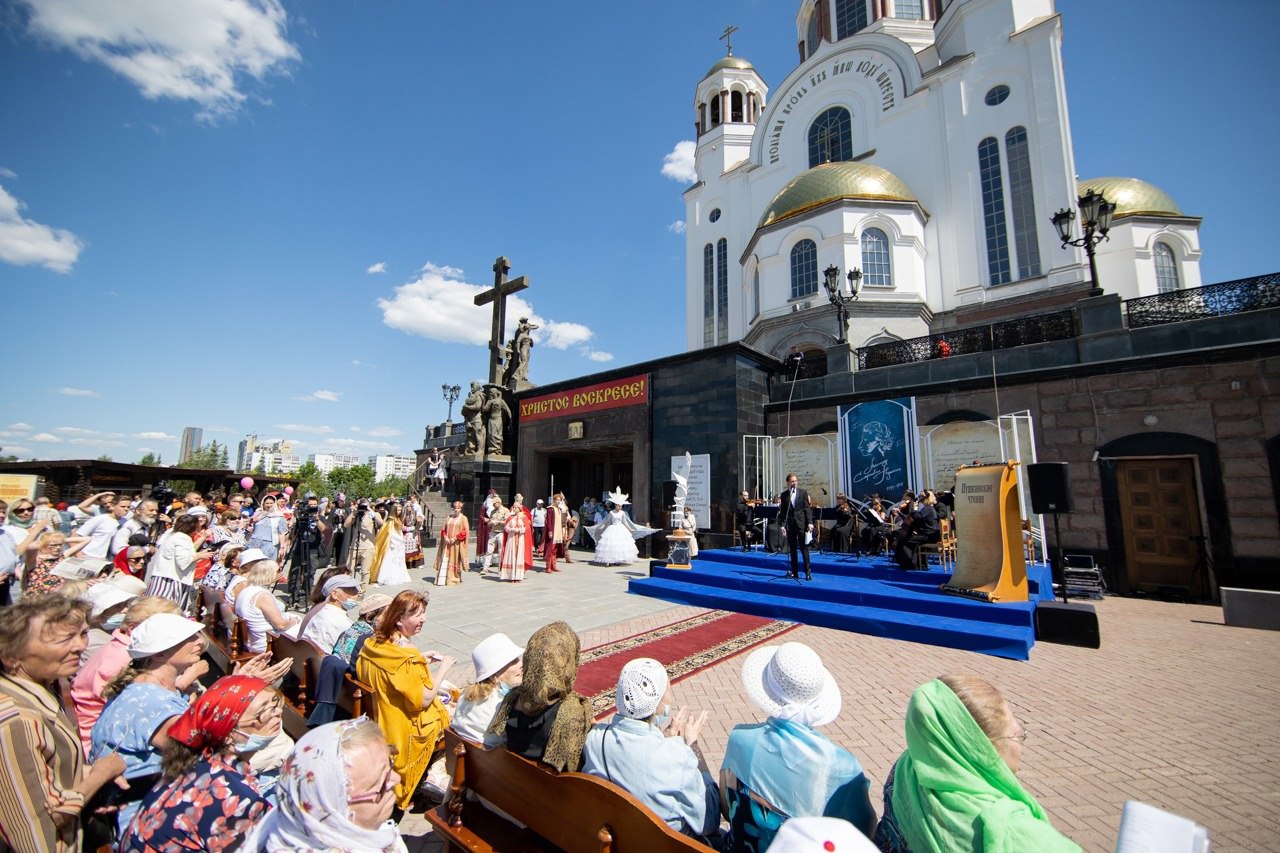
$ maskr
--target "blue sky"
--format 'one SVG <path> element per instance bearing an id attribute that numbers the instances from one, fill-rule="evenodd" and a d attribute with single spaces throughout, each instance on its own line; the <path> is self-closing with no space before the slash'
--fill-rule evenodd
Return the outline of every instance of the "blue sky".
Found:
<path id="1" fill-rule="evenodd" d="M 0 285 L 9 322 L 0 445 L 24 458 L 111 457 L 132 462 L 149 449 L 174 462 L 183 426 L 203 426 L 206 440 L 235 443 L 247 433 L 302 442 L 301 452 L 406 453 L 421 444 L 423 426 L 445 420 L 441 386 L 485 378 L 488 315 L 468 306 L 500 253 L 533 282 L 510 321 L 526 309 L 539 321 L 530 379 L 551 382 L 683 351 L 683 181 L 664 174 L 664 159 L 692 135 L 694 85 L 724 51 L 717 34 L 735 24 L 734 48 L 775 87 L 795 65 L 795 3 L 759 0 L 642 3 L 295 0 L 12 0 L 0 7 Z M 1203 278 L 1212 283 L 1280 268 L 1269 227 L 1278 170 L 1273 153 L 1280 60 L 1272 42 L 1280 16 L 1273 2 L 1231 0 L 1217 16 L 1193 0 L 1059 0 L 1075 151 L 1079 176 L 1134 175 L 1158 184 L 1190 214 L 1202 216 Z"/>

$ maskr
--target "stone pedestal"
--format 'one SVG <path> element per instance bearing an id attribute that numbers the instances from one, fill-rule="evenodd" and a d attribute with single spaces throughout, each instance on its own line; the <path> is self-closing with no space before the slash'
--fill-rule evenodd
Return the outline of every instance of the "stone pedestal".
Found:
<path id="1" fill-rule="evenodd" d="M 514 492 L 514 463 L 507 456 L 491 456 L 486 458 L 463 458 L 454 460 L 451 467 L 454 479 L 455 499 L 463 501 L 464 511 L 474 529 L 476 525 L 480 508 L 489 490 L 494 489 L 503 501 L 504 505 L 509 506 Z"/>

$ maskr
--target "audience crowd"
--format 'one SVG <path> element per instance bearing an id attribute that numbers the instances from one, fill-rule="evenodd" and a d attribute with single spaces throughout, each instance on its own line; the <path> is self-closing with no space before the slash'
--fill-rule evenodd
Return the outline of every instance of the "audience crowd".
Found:
<path id="1" fill-rule="evenodd" d="M 761 715 L 732 727 L 719 769 L 709 767 L 699 741 L 709 714 L 680 705 L 666 668 L 653 658 L 635 658 L 621 667 L 612 715 L 598 723 L 589 700 L 575 691 L 581 653 L 579 637 L 564 621 L 544 625 L 522 647 L 497 633 L 475 646 L 467 676 L 458 676 L 453 658 L 414 645 L 428 617 L 429 595 L 413 588 L 385 594 L 361 582 L 359 548 L 367 521 L 371 539 L 389 523 L 401 530 L 416 501 L 316 503 L 314 497 L 189 495 L 180 502 L 96 495 L 70 509 L 15 500 L 0 535 L 0 746 L 11 784 L 0 787 L 0 848 L 21 851 L 333 850 L 404 851 L 397 824 L 403 813 L 450 796 L 442 736 L 447 728 L 481 748 L 506 750 L 557 771 L 581 771 L 625 789 L 674 830 L 718 850 L 1049 851 L 1080 849 L 1052 827 L 1043 809 L 1018 781 L 1025 731 L 998 688 L 974 676 L 945 675 L 915 689 L 905 711 L 906 750 L 876 787 L 855 755 L 821 731 L 842 713 L 842 690 L 816 651 L 798 641 L 755 649 L 741 662 L 741 689 Z M 282 726 L 293 661 L 272 648 L 276 638 L 309 645 L 323 658 L 310 725 L 295 744 Z M 530 512 L 527 547 L 554 554 L 606 510 L 587 503 L 573 513 L 559 494 Z M 210 631 L 235 619 L 243 623 L 246 649 L 225 673 L 210 669 Z M 367 689 L 369 717 L 341 720 L 334 693 L 347 678 Z M 491 499 L 480 522 L 480 543 L 513 512 Z M 306 613 L 290 612 L 283 586 L 310 591 Z M 926 523 L 936 503 L 930 492 L 908 510 Z"/>

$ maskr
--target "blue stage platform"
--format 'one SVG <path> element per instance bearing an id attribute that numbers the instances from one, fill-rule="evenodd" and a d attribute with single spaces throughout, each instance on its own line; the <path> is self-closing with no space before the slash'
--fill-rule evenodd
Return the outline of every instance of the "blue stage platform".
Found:
<path id="1" fill-rule="evenodd" d="M 806 624 L 978 652 L 1025 661 L 1035 641 L 1034 612 L 1038 600 L 1053 600 L 1050 568 L 1043 564 L 1028 565 L 1029 602 L 990 603 L 941 592 L 938 587 L 951 577 L 936 566 L 920 571 L 901 571 L 889 557 L 812 553 L 813 582 L 786 579 L 789 562 L 787 555 L 755 551 L 705 550 L 693 562 L 692 570 L 670 569 L 656 562 L 649 578 L 634 579 L 628 584 L 631 592 L 683 604 L 728 610 Z"/>

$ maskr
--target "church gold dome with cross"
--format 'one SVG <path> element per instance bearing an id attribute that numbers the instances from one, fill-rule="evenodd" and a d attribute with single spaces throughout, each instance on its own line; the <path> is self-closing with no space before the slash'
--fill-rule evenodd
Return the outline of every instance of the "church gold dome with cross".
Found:
<path id="1" fill-rule="evenodd" d="M 761 217 L 758 227 L 764 227 L 796 216 L 832 201 L 842 199 L 884 200 L 915 202 L 916 197 L 901 179 L 885 169 L 868 163 L 856 162 L 834 162 L 821 164 L 806 171 L 790 181 L 778 192 Z"/>

